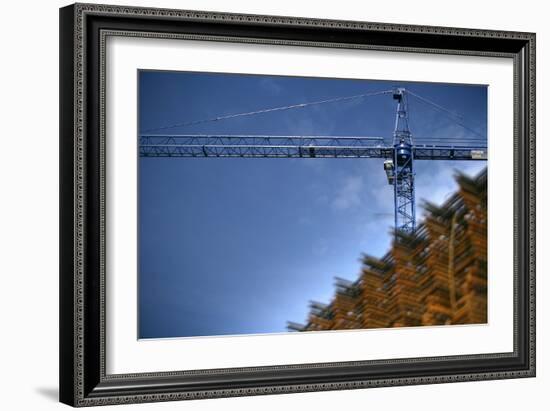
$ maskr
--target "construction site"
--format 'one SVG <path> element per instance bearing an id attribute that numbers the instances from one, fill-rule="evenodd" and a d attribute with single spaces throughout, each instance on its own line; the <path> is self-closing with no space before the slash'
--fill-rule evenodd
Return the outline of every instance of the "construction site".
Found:
<path id="1" fill-rule="evenodd" d="M 416 221 L 416 162 L 451 161 L 487 162 L 487 137 L 485 128 L 467 124 L 463 116 L 408 88 L 396 87 L 389 89 L 224 115 L 144 130 L 139 137 L 139 154 L 144 158 L 354 158 L 383 160 L 380 176 L 393 191 L 393 213 L 392 243 L 388 252 L 381 256 L 371 256 L 368 251 L 360 257 L 361 267 L 357 279 L 336 278 L 334 298 L 327 302 L 310 301 L 306 323 L 288 322 L 287 329 L 291 331 L 312 331 L 462 324 L 481 324 L 487 322 L 487 169 L 472 177 L 458 172 L 455 176 L 458 189 L 441 204 L 424 202 L 419 205 L 423 211 L 422 220 Z M 173 132 L 187 127 L 288 111 L 309 107 L 376 98 L 391 97 L 395 105 L 393 134 L 384 136 L 238 134 L 224 133 L 208 134 Z M 450 121 L 454 127 L 452 132 L 431 136 L 413 136 L 409 122 L 411 99 L 433 111 L 437 117 Z"/>
<path id="2" fill-rule="evenodd" d="M 481 324 L 487 322 L 487 173 L 486 169 L 474 178 L 461 174 L 455 176 L 459 189 L 440 206 L 424 202 L 424 218 L 414 233 L 397 231 L 390 251 L 380 258 L 365 254 L 361 257 L 361 272 L 355 281 L 335 278 L 335 294 L 331 302 L 326 303 L 311 301 L 309 315 L 305 324 L 289 322 L 288 329 L 292 331 L 313 331 L 463 324 Z"/>

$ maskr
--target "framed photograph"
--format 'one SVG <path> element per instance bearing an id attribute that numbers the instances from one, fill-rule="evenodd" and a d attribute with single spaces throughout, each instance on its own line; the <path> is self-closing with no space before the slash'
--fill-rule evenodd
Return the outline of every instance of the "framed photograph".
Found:
<path id="1" fill-rule="evenodd" d="M 60 202 L 61 206 L 60 329 L 60 401 L 75 406 L 82 406 L 529 377 L 535 376 L 535 34 L 529 33 L 82 4 L 60 9 Z"/>

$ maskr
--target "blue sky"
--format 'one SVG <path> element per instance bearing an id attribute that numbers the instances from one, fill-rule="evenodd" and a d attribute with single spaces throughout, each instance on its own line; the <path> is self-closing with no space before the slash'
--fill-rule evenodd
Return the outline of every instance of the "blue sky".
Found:
<path id="1" fill-rule="evenodd" d="M 393 191 L 386 181 L 381 159 L 286 159 L 140 158 L 139 166 L 139 337 L 151 338 L 284 332 L 288 320 L 302 322 L 306 320 L 309 300 L 328 302 L 334 293 L 334 276 L 357 279 L 361 252 L 381 257 L 390 247 L 393 218 Z M 480 134 L 486 135 L 487 111 L 487 88 L 483 86 L 265 76 L 141 71 L 139 78 L 139 127 L 143 130 L 235 113 L 389 89 L 397 86 L 406 88 L 462 116 L 463 122 Z M 170 129 L 175 133 L 207 133 L 296 135 L 381 136 L 391 143 L 396 105 L 389 94 L 362 99 L 257 115 Z M 474 175 L 485 166 L 485 162 L 416 161 L 416 198 L 440 203 L 457 188 L 452 177 L 455 169 Z M 412 97 L 409 106 L 412 137 L 462 138 L 466 140 L 478 137 L 452 121 L 445 114 Z"/>

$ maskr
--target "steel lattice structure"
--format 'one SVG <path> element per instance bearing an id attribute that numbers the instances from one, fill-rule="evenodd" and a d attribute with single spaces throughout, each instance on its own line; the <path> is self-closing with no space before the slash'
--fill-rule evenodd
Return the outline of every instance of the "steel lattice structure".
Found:
<path id="1" fill-rule="evenodd" d="M 394 132 L 393 137 L 393 160 L 385 162 L 384 166 L 390 183 L 393 183 L 394 191 L 394 213 L 395 227 L 401 230 L 412 234 L 416 228 L 416 213 L 413 160 L 415 157 L 412 151 L 413 143 L 409 125 L 407 105 L 407 96 L 404 89 L 399 88 L 393 93 L 393 97 L 397 102 L 397 107 Z"/>
<path id="2" fill-rule="evenodd" d="M 411 233 L 416 229 L 414 160 L 487 160 L 487 145 L 485 139 L 450 139 L 446 140 L 434 138 L 414 139 L 409 127 L 408 106 L 409 93 L 425 101 L 429 101 L 402 88 L 390 91 L 397 103 L 393 141 L 388 145 L 383 137 L 347 136 L 297 136 L 200 134 L 167 134 L 145 133 L 139 136 L 139 156 L 144 157 L 193 157 L 216 158 L 224 157 L 255 158 L 376 158 L 385 159 L 384 166 L 388 182 L 394 188 L 394 203 L 395 229 Z M 207 121 L 216 121 L 221 119 L 298 107 L 304 107 L 308 103 L 234 115 L 189 123 L 194 124 Z M 316 104 L 343 100 L 347 97 L 311 103 Z M 389 93 L 387 91 L 369 94 L 373 95 Z M 435 107 L 444 110 L 439 105 Z M 457 122 L 460 126 L 467 127 Z"/>

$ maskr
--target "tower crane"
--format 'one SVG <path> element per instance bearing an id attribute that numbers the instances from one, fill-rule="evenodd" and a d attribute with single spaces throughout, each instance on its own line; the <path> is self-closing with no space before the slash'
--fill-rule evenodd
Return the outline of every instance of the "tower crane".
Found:
<path id="1" fill-rule="evenodd" d="M 139 135 L 139 157 L 195 157 L 216 158 L 220 157 L 265 158 L 376 158 L 385 159 L 383 166 L 388 183 L 394 190 L 394 226 L 396 232 L 414 233 L 416 229 L 415 179 L 414 161 L 439 160 L 487 160 L 487 147 L 486 136 L 480 134 L 459 120 L 459 116 L 439 105 L 407 89 L 399 87 L 394 89 L 272 108 L 233 114 L 146 130 Z M 362 136 L 253 135 L 221 134 L 187 134 L 169 133 L 171 129 L 234 118 L 274 112 L 368 97 L 376 95 L 391 95 L 396 104 L 395 123 L 391 144 L 386 144 L 384 137 Z M 411 96 L 433 107 L 452 118 L 459 125 L 472 133 L 478 135 L 477 139 L 462 139 L 458 138 L 444 139 L 414 139 L 409 126 L 409 116 L 408 101 Z"/>

